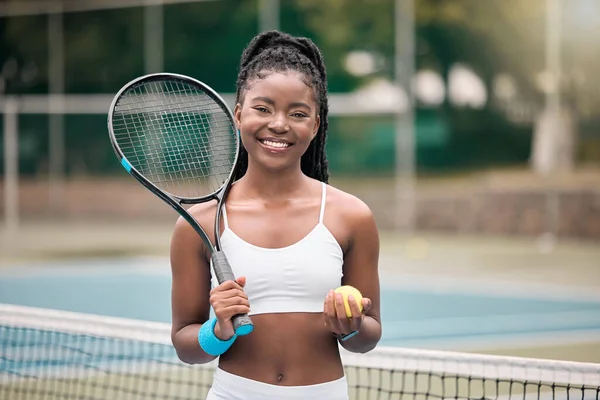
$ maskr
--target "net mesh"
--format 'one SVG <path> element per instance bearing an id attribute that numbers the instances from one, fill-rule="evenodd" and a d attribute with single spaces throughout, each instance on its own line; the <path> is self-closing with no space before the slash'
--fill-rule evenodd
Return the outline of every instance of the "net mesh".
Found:
<path id="1" fill-rule="evenodd" d="M 170 326 L 166 324 L 136 321 L 59 311 L 0 304 L 0 399 L 26 399 L 203 399 L 209 390 L 215 363 L 190 366 L 179 361 L 170 342 Z M 598 399 L 600 392 L 600 365 L 592 364 L 398 348 L 379 348 L 366 354 L 342 353 L 352 399 L 581 399 Z"/>
<path id="2" fill-rule="evenodd" d="M 115 141 L 129 163 L 148 180 L 164 191 L 182 198 L 202 198 L 217 192 L 226 182 L 234 165 L 237 148 L 237 137 L 230 115 L 223 104 L 217 101 L 200 87 L 185 80 L 158 76 L 149 80 L 144 80 L 125 91 L 117 101 L 112 114 L 112 124 Z"/>

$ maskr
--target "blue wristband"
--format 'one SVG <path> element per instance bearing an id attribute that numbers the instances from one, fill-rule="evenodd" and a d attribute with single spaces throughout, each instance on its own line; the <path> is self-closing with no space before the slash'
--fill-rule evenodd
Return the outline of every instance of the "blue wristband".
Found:
<path id="1" fill-rule="evenodd" d="M 340 338 L 341 341 L 345 341 L 357 335 L 359 332 L 355 330 L 355 331 L 350 332 L 349 334 L 343 335 Z"/>
<path id="2" fill-rule="evenodd" d="M 229 349 L 238 336 L 236 335 L 225 341 L 218 338 L 214 333 L 214 329 L 218 319 L 214 317 L 203 324 L 198 334 L 198 340 L 201 347 L 207 354 L 214 356 L 218 356 L 224 353 Z"/>
<path id="3" fill-rule="evenodd" d="M 359 332 L 355 330 L 347 334 L 333 334 L 337 339 L 341 341 L 345 341 L 357 335 Z"/>

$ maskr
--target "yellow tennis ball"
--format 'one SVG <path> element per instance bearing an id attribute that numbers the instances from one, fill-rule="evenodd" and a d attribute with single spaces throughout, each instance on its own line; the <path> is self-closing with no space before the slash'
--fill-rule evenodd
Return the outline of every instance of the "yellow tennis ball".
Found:
<path id="1" fill-rule="evenodd" d="M 349 305 L 348 300 L 348 295 L 352 295 L 354 299 L 357 303 L 361 312 L 362 312 L 363 308 L 362 301 L 362 295 L 359 290 L 349 285 L 339 286 L 335 291 L 337 293 L 341 293 L 343 296 L 346 313 L 348 318 L 352 317 L 352 312 Z"/>

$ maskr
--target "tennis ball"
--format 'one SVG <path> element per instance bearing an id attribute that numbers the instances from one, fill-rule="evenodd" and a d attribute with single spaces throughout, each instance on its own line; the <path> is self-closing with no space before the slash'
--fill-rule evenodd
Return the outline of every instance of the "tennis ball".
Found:
<path id="1" fill-rule="evenodd" d="M 349 305 L 348 300 L 348 295 L 352 295 L 354 299 L 357 303 L 361 312 L 362 312 L 363 308 L 362 303 L 362 295 L 359 290 L 349 285 L 339 286 L 335 291 L 336 293 L 340 293 L 343 295 L 346 314 L 348 318 L 352 317 L 352 312 Z"/>

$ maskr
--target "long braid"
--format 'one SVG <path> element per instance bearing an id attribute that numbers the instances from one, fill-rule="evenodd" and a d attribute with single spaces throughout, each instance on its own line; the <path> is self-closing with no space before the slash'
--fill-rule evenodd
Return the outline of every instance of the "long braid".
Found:
<path id="1" fill-rule="evenodd" d="M 236 85 L 236 102 L 243 103 L 249 80 L 265 78 L 267 72 L 283 72 L 291 70 L 302 73 L 310 81 L 306 84 L 313 88 L 319 108 L 320 125 L 315 138 L 311 142 L 301 160 L 301 169 L 308 176 L 327 183 L 329 178 L 327 161 L 325 148 L 328 123 L 327 77 L 325 67 L 321 53 L 317 46 L 309 38 L 296 37 L 277 31 L 267 31 L 256 36 L 248 45 L 242 54 L 240 62 L 240 68 Z M 234 179 L 239 179 L 245 174 L 248 164 L 248 155 L 245 149 L 241 145 L 239 157 L 239 168 Z"/>

